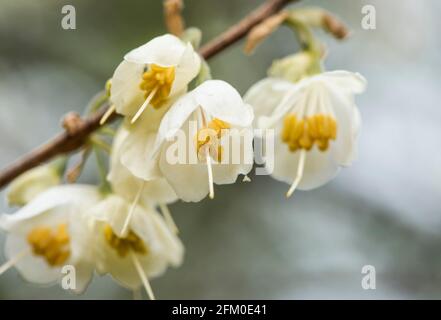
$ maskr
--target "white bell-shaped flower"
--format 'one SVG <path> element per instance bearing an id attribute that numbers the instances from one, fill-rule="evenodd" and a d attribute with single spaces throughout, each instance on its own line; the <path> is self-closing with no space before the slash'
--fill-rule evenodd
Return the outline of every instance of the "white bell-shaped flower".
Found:
<path id="1" fill-rule="evenodd" d="M 0 274 L 13 266 L 17 269 L 25 280 L 38 284 L 51 284 L 60 281 L 67 274 L 62 272 L 64 266 L 70 266 L 74 268 L 71 281 L 68 288 L 77 293 L 84 291 L 92 277 L 94 266 L 94 256 L 90 245 L 92 237 L 91 221 L 88 216 L 84 214 L 87 209 L 101 200 L 101 196 L 96 187 L 81 185 L 55 186 L 40 194 L 29 203 L 13 214 L 1 214 L 0 219 L 0 228 L 6 232 L 5 255 L 9 259 L 0 269 Z"/>
<path id="2" fill-rule="evenodd" d="M 291 196 L 295 189 L 308 190 L 321 186 L 333 178 L 341 166 L 347 166 L 351 164 L 356 155 L 357 139 L 361 124 L 360 113 L 354 102 L 354 95 L 363 92 L 366 86 L 366 81 L 360 74 L 343 71 L 332 71 L 305 78 L 295 84 L 278 78 L 267 78 L 255 84 L 245 95 L 245 101 L 253 106 L 256 114 L 255 123 L 259 129 L 274 129 L 275 136 L 274 157 L 269 156 L 266 165 L 268 171 L 274 178 L 292 184 L 286 196 Z"/>
<path id="3" fill-rule="evenodd" d="M 191 45 L 170 34 L 166 34 L 155 38 L 143 45 L 126 54 L 123 61 L 116 69 L 112 78 L 111 91 L 111 100 L 117 113 L 130 117 L 133 123 L 145 112 L 152 114 L 157 109 L 166 108 L 170 100 L 186 92 L 188 83 L 198 74 L 201 62 L 200 58 Z"/>
<path id="4" fill-rule="evenodd" d="M 147 133 L 141 123 L 136 125 L 123 143 L 124 154 L 122 162 L 135 175 L 144 179 L 152 179 L 158 177 L 164 177 L 174 190 L 180 199 L 187 201 L 200 201 L 208 194 L 213 197 L 213 184 L 230 184 L 235 182 L 239 174 L 246 174 L 251 170 L 253 162 L 253 155 L 251 126 L 253 119 L 253 112 L 251 106 L 245 104 L 237 91 L 230 85 L 223 81 L 217 80 L 210 80 L 205 82 L 192 91 L 183 96 L 174 103 L 163 117 L 157 133 Z"/>
<path id="5" fill-rule="evenodd" d="M 148 279 L 161 276 L 170 265 L 176 267 L 181 264 L 184 251 L 183 245 L 179 239 L 167 226 L 163 219 L 152 207 L 137 205 L 129 224 L 129 228 L 124 231 L 127 213 L 131 208 L 131 203 L 116 195 L 111 195 L 90 210 L 89 214 L 96 219 L 94 241 L 97 271 L 101 274 L 110 274 L 122 285 L 131 289 L 137 289 L 143 284 L 150 298 L 154 298 Z"/>

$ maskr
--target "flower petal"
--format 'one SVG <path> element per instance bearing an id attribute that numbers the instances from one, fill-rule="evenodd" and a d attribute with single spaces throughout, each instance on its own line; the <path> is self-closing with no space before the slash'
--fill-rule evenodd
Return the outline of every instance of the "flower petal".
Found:
<path id="1" fill-rule="evenodd" d="M 291 89 L 293 85 L 292 83 L 282 79 L 272 78 L 265 78 L 252 86 L 247 92 L 244 97 L 244 101 L 252 106 L 254 110 L 255 118 L 255 126 L 257 123 L 257 119 L 262 116 L 270 116 L 275 108 L 279 105 L 286 93 Z"/>
<path id="2" fill-rule="evenodd" d="M 142 65 L 149 64 L 156 64 L 165 67 L 178 65 L 182 56 L 186 49 L 186 45 L 178 38 L 170 34 L 166 34 L 161 36 L 156 37 L 145 44 L 131 51 L 124 56 L 124 60 Z"/>
<path id="3" fill-rule="evenodd" d="M 197 104 L 209 115 L 214 118 L 217 118 L 229 123 L 234 126 L 247 127 L 251 125 L 254 117 L 253 111 L 251 106 L 244 104 L 244 103 L 239 93 L 231 85 L 224 81 L 220 80 L 208 80 L 203 83 L 194 90 L 195 99 Z"/>
<path id="4" fill-rule="evenodd" d="M 194 50 L 191 44 L 187 43 L 186 47 L 175 70 L 175 79 L 173 83 L 170 95 L 176 95 L 176 93 L 182 92 L 187 86 L 198 74 L 201 67 L 201 60 L 198 54 Z"/>
<path id="5" fill-rule="evenodd" d="M 221 141 L 223 157 L 221 163 L 214 162 L 212 166 L 213 170 L 213 179 L 215 184 L 231 184 L 235 182 L 240 174 L 245 175 L 251 171 L 254 161 L 252 129 L 249 127 L 240 131 L 235 128 L 228 131 Z M 230 141 L 225 145 L 226 140 Z M 233 142 L 235 139 L 238 143 Z"/>
<path id="6" fill-rule="evenodd" d="M 25 220 L 32 218 L 44 212 L 59 206 L 71 203 L 80 204 L 84 206 L 87 206 L 97 202 L 101 197 L 98 190 L 95 186 L 81 185 L 63 185 L 54 187 L 40 194 L 28 204 L 13 214 L 4 214 L 0 215 L 0 228 L 6 230 L 10 230 L 17 226 Z"/>
<path id="7" fill-rule="evenodd" d="M 318 77 L 324 79 L 326 83 L 330 83 L 341 88 L 341 89 L 349 91 L 354 94 L 359 94 L 365 91 L 367 83 L 366 79 L 360 74 L 341 70 L 337 70 L 335 71 L 331 71 L 323 73 L 317 76 Z"/>
<path id="8" fill-rule="evenodd" d="M 331 106 L 335 114 L 337 122 L 337 140 L 332 142 L 330 151 L 333 157 L 338 164 L 344 166 L 350 166 L 356 155 L 357 142 L 361 124 L 361 119 L 359 111 L 354 102 L 353 94 L 334 86 L 326 86 L 323 94 L 322 99 L 326 99 L 328 104 Z"/>
<path id="9" fill-rule="evenodd" d="M 84 292 L 91 281 L 93 276 L 94 266 L 93 264 L 87 262 L 81 261 L 81 262 L 74 265 L 75 269 L 75 280 L 76 280 L 74 292 L 77 294 L 81 294 Z"/>
<path id="10" fill-rule="evenodd" d="M 160 149 L 159 160 L 159 167 L 163 176 L 166 178 L 176 193 L 178 197 L 184 201 L 196 202 L 201 200 L 207 195 L 209 190 L 208 183 L 208 173 L 206 163 L 196 163 L 197 159 L 196 156 L 192 164 L 190 160 L 190 155 L 196 155 L 196 152 L 195 144 L 186 142 L 185 149 L 188 152 L 185 163 L 170 163 L 168 152 L 173 149 L 169 147 L 176 143 L 180 149 L 184 146 L 180 145 L 180 140 L 175 141 L 165 142 Z M 182 127 L 185 137 L 194 137 L 197 133 L 187 120 Z"/>
<path id="11" fill-rule="evenodd" d="M 126 61 L 122 61 L 116 69 L 112 78 L 111 93 L 111 102 L 115 105 L 117 113 L 129 116 L 134 115 L 142 105 L 145 99 L 144 92 L 139 88 L 144 67 L 143 65 L 138 64 Z"/>
<path id="12" fill-rule="evenodd" d="M 161 246 L 162 253 L 169 263 L 175 267 L 178 267 L 182 263 L 184 251 L 184 247 L 181 241 L 176 235 L 172 233 L 170 229 L 167 225 L 162 217 L 158 213 L 154 212 L 152 214 L 153 223 L 155 224 L 155 230 L 162 247 Z"/>
<path id="13" fill-rule="evenodd" d="M 156 140 L 152 149 L 152 154 L 156 154 L 164 141 L 173 137 L 182 128 L 184 124 L 196 109 L 198 105 L 194 97 L 193 91 L 184 95 L 175 102 L 164 116 L 160 124 L 157 135 Z"/>
<path id="14" fill-rule="evenodd" d="M 180 199 L 187 202 L 197 202 L 203 199 L 209 193 L 208 180 L 208 175 L 207 166 L 205 163 L 189 164 L 182 164 L 178 163 L 170 165 L 166 158 L 166 152 L 162 151 L 160 155 L 159 167 L 162 173 L 174 190 Z M 168 142 L 163 145 L 163 150 L 166 150 L 173 143 Z"/>
<path id="15" fill-rule="evenodd" d="M 177 198 L 176 194 L 166 180 L 162 178 L 146 181 L 135 176 L 122 164 L 120 160 L 122 156 L 121 152 L 124 141 L 130 133 L 130 132 L 123 127 L 121 127 L 115 136 L 112 150 L 110 171 L 108 175 L 108 179 L 114 192 L 131 202 L 134 201 L 137 194 L 141 187 L 143 188 L 143 193 L 140 199 L 141 203 L 156 203 L 154 202 L 167 203 L 174 202 Z"/>
<path id="16" fill-rule="evenodd" d="M 27 254 L 15 264 L 15 268 L 19 271 L 20 275 L 27 281 L 38 284 L 51 284 L 56 282 L 61 276 L 60 268 L 53 268 L 49 267 L 46 261 L 41 257 L 34 256 L 33 254 Z M 29 250 L 29 246 L 26 240 L 26 238 L 21 235 L 13 233 L 9 233 L 6 239 L 5 246 L 5 254 L 8 259 L 10 259 L 27 250 Z"/>
<path id="17" fill-rule="evenodd" d="M 152 158 L 152 151 L 157 136 L 156 132 L 144 127 L 141 122 L 134 125 L 130 133 L 124 140 L 121 147 L 120 160 L 123 165 L 136 177 L 145 180 L 153 180 L 161 177 L 160 173 L 158 169 L 157 159 Z"/>

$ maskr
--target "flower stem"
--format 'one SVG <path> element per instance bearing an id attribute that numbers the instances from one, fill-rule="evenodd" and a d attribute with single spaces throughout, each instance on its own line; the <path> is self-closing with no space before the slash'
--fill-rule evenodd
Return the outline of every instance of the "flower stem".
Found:
<path id="1" fill-rule="evenodd" d="M 95 145 L 94 144 L 93 149 L 95 154 L 96 162 L 98 169 L 101 181 L 100 189 L 102 193 L 106 194 L 111 192 L 111 187 L 108 181 L 107 180 L 107 173 L 106 166 L 102 157 L 102 155 L 100 152 L 100 148 Z"/>

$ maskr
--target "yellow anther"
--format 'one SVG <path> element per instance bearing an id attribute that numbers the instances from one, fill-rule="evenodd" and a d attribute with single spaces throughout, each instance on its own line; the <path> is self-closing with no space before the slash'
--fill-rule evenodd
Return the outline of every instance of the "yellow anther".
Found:
<path id="1" fill-rule="evenodd" d="M 290 133 L 295 125 L 296 121 L 296 117 L 293 115 L 289 115 L 285 117 L 284 122 L 284 126 L 282 130 L 282 136 L 281 134 L 282 140 L 283 142 L 288 143 L 290 139 Z"/>
<path id="2" fill-rule="evenodd" d="M 218 138 L 220 138 L 222 134 L 222 130 L 229 129 L 231 128 L 230 124 L 229 124 L 226 122 L 217 118 L 215 118 L 208 124 L 208 128 L 210 128 L 216 131 Z"/>
<path id="3" fill-rule="evenodd" d="M 221 162 L 222 158 L 222 152 L 223 150 L 220 144 L 220 140 L 224 131 L 231 128 L 230 124 L 224 121 L 217 118 L 214 118 L 208 125 L 206 128 L 203 128 L 198 131 L 196 137 L 197 152 L 199 157 L 205 153 L 200 150 L 203 147 L 208 147 L 211 156 L 219 162 Z"/>
<path id="4" fill-rule="evenodd" d="M 299 120 L 301 121 L 296 121 L 294 126 L 292 128 L 290 134 L 290 141 L 292 142 L 297 141 L 297 143 L 303 134 L 304 128 L 305 123 L 304 120 Z"/>
<path id="5" fill-rule="evenodd" d="M 149 103 L 155 108 L 159 108 L 163 101 L 167 99 L 170 93 L 175 77 L 175 67 L 163 67 L 155 64 L 151 64 L 149 70 L 143 73 L 142 78 L 140 85 L 141 90 L 145 91 L 144 95 L 146 99 L 155 90 L 154 96 Z"/>
<path id="6" fill-rule="evenodd" d="M 299 140 L 299 143 L 300 147 L 304 149 L 309 151 L 312 147 L 314 143 L 314 140 L 311 139 L 307 131 L 305 130 L 304 129 L 302 136 Z"/>
<path id="7" fill-rule="evenodd" d="M 300 119 L 297 119 L 295 114 L 290 114 L 285 117 L 281 134 L 281 138 L 283 142 L 287 143 L 290 151 L 294 152 L 299 149 L 303 149 L 308 151 L 312 149 L 315 143 L 320 151 L 325 151 L 328 149 L 330 140 L 335 140 L 337 135 L 337 121 L 331 116 L 323 114 L 318 114 Z"/>
<path id="8" fill-rule="evenodd" d="M 324 151 L 327 150 L 327 149 L 329 145 L 329 140 L 327 139 L 321 139 L 316 141 L 318 147 L 320 151 Z"/>
<path id="9" fill-rule="evenodd" d="M 69 244 L 70 240 L 67 228 L 67 224 L 59 224 L 55 230 L 49 227 L 44 226 L 35 228 L 30 231 L 27 236 L 27 242 L 31 245 L 33 253 L 44 258 L 50 266 L 59 266 L 63 265 L 70 255 Z"/>
<path id="10" fill-rule="evenodd" d="M 123 238 L 118 237 L 113 231 L 110 225 L 106 225 L 104 229 L 104 236 L 108 244 L 114 249 L 115 249 L 119 256 L 123 258 L 127 256 L 130 251 L 134 252 L 138 254 L 147 254 L 148 250 L 146 246 L 140 237 L 130 230 L 128 235 Z"/>

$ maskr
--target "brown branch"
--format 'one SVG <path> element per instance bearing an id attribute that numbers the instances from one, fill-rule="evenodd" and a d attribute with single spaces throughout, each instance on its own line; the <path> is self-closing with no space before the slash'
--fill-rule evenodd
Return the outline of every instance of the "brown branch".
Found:
<path id="1" fill-rule="evenodd" d="M 184 30 L 184 24 L 185 26 L 184 20 L 182 16 L 183 4 L 183 0 L 164 0 L 163 4 L 164 10 L 164 16 L 167 29 L 170 33 L 175 35 L 179 37 L 181 36 Z"/>
<path id="2" fill-rule="evenodd" d="M 0 190 L 15 178 L 26 171 L 47 161 L 58 155 L 65 154 L 75 151 L 82 147 L 88 139 L 89 135 L 100 127 L 99 122 L 109 106 L 106 106 L 91 116 L 75 124 L 75 130 L 62 132 L 53 138 L 21 158 L 15 161 L 0 172 Z M 208 59 L 222 51 L 244 37 L 253 27 L 262 21 L 280 10 L 290 2 L 298 0 L 267 0 L 267 1 L 226 31 L 202 47 L 200 51 L 201 56 Z M 107 121 L 109 122 L 117 118 L 115 115 Z"/>
<path id="3" fill-rule="evenodd" d="M 244 37 L 255 26 L 261 22 L 279 11 L 290 2 L 299 1 L 297 0 L 267 0 L 266 3 L 257 8 L 238 23 L 229 28 L 229 29 L 202 47 L 200 51 L 201 55 L 207 59 L 210 58 L 219 52 L 233 44 Z"/>

